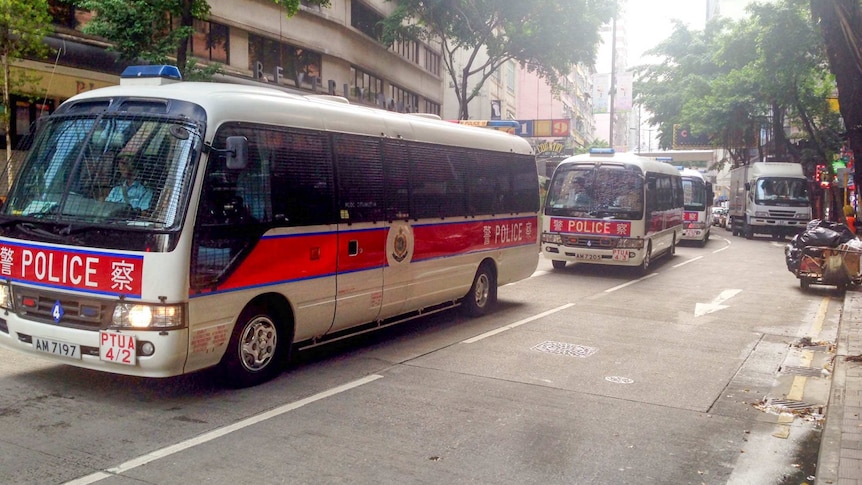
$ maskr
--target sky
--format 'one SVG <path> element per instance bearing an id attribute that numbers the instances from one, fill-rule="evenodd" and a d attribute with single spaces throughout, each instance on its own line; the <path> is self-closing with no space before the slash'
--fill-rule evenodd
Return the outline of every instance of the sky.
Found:
<path id="1" fill-rule="evenodd" d="M 643 52 L 653 47 L 668 37 L 672 30 L 672 19 L 680 20 L 692 30 L 700 30 L 704 29 L 707 9 L 706 4 L 708 0 L 624 0 L 629 52 L 629 66 L 638 65 L 643 58 Z M 745 16 L 745 6 L 753 0 L 719 0 L 720 16 L 736 19 Z"/>

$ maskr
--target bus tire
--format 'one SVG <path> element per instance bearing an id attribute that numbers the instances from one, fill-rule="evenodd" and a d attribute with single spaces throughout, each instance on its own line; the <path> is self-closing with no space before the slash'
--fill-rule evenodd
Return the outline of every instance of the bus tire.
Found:
<path id="1" fill-rule="evenodd" d="M 554 269 L 564 269 L 567 263 L 566 261 L 556 260 L 552 260 L 552 265 Z"/>
<path id="2" fill-rule="evenodd" d="M 478 269 L 471 287 L 469 291 L 463 300 L 463 308 L 465 313 L 471 317 L 479 317 L 485 315 L 496 300 L 496 278 L 491 265 L 487 263 L 482 263 Z"/>
<path id="3" fill-rule="evenodd" d="M 272 312 L 265 305 L 251 304 L 242 311 L 235 325 L 225 354 L 222 360 L 220 376 L 226 385 L 235 388 L 251 387 L 270 380 L 280 373 L 290 345 L 287 333 Z"/>
<path id="4" fill-rule="evenodd" d="M 649 270 L 651 257 L 651 243 L 648 243 L 644 257 L 642 262 L 638 268 L 638 273 L 642 276 L 647 274 Z"/>

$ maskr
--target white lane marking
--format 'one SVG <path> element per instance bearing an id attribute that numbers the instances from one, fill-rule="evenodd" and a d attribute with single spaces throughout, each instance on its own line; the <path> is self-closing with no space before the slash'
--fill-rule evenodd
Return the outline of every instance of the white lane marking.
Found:
<path id="1" fill-rule="evenodd" d="M 195 437 L 132 459 L 113 467 L 65 483 L 64 485 L 86 485 L 119 475 L 134 468 L 202 444 L 286 413 L 317 401 L 366 384 L 384 377 L 376 374 L 372 374 L 363 378 L 335 387 L 311 396 L 282 406 L 224 427 L 216 429 Z"/>
<path id="2" fill-rule="evenodd" d="M 703 258 L 703 256 L 697 256 L 697 257 L 690 259 L 678 264 L 672 266 L 673 268 L 677 268 L 685 265 Z"/>
<path id="3" fill-rule="evenodd" d="M 630 281 L 608 289 L 604 290 L 603 294 L 604 293 L 610 293 L 624 288 L 637 283 L 645 280 L 659 275 L 659 273 L 652 273 L 634 280 Z"/>
<path id="4" fill-rule="evenodd" d="M 544 317 L 571 307 L 574 306 L 574 303 L 570 303 L 521 320 L 505 326 L 484 333 L 462 341 L 461 343 L 469 344 L 497 334 Z"/>

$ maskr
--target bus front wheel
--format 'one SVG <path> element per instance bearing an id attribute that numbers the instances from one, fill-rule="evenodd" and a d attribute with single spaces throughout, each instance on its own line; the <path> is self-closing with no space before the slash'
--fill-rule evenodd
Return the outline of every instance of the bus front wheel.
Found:
<path id="1" fill-rule="evenodd" d="M 239 388 L 254 386 L 270 380 L 280 372 L 286 350 L 290 344 L 272 312 L 262 305 L 250 305 L 240 315 L 233 330 L 227 350 L 222 362 L 222 377 L 226 384 L 232 387 Z"/>
<path id="2" fill-rule="evenodd" d="M 648 243 L 644 256 L 643 260 L 640 266 L 638 267 L 638 271 L 640 275 L 645 275 L 648 273 L 651 261 L 651 244 Z M 675 246 L 674 249 L 675 251 Z"/>
<path id="3" fill-rule="evenodd" d="M 490 264 L 484 262 L 479 268 L 476 274 L 472 285 L 469 291 L 463 300 L 463 307 L 466 314 L 472 317 L 484 316 L 496 300 L 496 278 Z"/>

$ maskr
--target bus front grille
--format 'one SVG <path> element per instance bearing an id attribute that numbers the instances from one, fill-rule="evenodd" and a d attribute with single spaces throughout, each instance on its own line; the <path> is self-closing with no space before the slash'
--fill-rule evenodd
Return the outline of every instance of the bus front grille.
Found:
<path id="1" fill-rule="evenodd" d="M 616 246 L 617 239 L 613 238 L 594 236 L 563 236 L 563 242 L 565 246 L 570 247 L 588 248 L 597 249 L 609 249 Z"/>
<path id="2" fill-rule="evenodd" d="M 63 294 L 37 289 L 14 286 L 12 289 L 15 313 L 20 317 L 35 321 L 66 327 L 97 331 L 108 326 L 113 309 L 101 301 L 75 295 Z"/>

